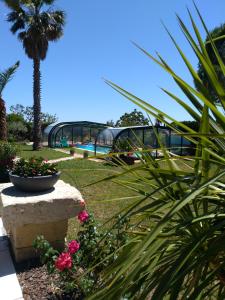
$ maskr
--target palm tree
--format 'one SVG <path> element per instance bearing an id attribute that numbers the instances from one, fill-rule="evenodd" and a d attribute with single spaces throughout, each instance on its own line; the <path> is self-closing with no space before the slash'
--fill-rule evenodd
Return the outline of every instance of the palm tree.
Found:
<path id="1" fill-rule="evenodd" d="M 48 51 L 49 41 L 56 41 L 63 35 L 63 28 L 65 21 L 65 15 L 63 11 L 59 10 L 54 10 L 50 7 L 48 10 L 44 11 L 45 6 L 51 6 L 56 0 L 4 0 L 5 3 L 11 11 L 6 18 L 8 22 L 12 23 L 11 32 L 14 34 L 18 33 L 19 40 L 23 43 L 23 47 L 28 57 L 33 60 L 33 108 L 34 112 L 33 127 L 34 131 L 33 140 L 33 150 L 37 150 L 41 148 L 41 140 L 42 136 L 41 129 L 41 81 L 40 62 L 45 59 Z"/>
<path id="2" fill-rule="evenodd" d="M 2 98 L 2 93 L 7 83 L 10 81 L 12 77 L 19 65 L 19 60 L 16 64 L 11 67 L 0 73 L 0 140 L 2 140 L 6 141 L 7 139 L 7 131 L 6 112 L 5 102 Z"/>

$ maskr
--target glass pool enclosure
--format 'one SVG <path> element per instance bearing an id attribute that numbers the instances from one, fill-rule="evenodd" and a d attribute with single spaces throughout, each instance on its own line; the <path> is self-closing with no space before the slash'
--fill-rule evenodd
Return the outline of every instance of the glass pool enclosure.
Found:
<path id="1" fill-rule="evenodd" d="M 182 136 L 180 136 L 167 127 L 161 126 L 154 127 L 150 126 L 143 126 L 123 127 L 113 128 L 101 123 L 82 121 L 78 122 L 62 122 L 49 125 L 45 130 L 43 135 L 45 144 L 52 148 L 61 147 L 76 147 L 80 149 L 89 151 L 101 154 L 105 154 L 111 151 L 116 152 L 124 152 L 142 150 L 148 150 L 152 152 L 154 156 L 161 156 L 161 151 L 159 150 L 152 151 L 161 147 L 156 136 L 156 131 L 162 144 L 173 153 L 179 155 L 193 155 L 193 144 Z"/>

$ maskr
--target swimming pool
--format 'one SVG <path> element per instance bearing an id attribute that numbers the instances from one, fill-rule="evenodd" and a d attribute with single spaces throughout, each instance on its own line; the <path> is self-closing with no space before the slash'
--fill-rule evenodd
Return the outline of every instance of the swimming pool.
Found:
<path id="1" fill-rule="evenodd" d="M 75 147 L 81 149 L 93 152 L 95 152 L 95 145 L 93 144 L 81 145 L 83 144 L 75 144 Z M 106 154 L 110 152 L 111 151 L 111 147 L 100 146 L 96 146 L 96 151 L 97 153 Z"/>

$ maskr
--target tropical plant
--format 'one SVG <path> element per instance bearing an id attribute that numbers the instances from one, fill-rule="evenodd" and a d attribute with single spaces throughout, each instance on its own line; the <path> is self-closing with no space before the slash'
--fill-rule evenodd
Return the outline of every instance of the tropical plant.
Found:
<path id="1" fill-rule="evenodd" d="M 0 73 L 0 140 L 7 140 L 7 128 L 6 113 L 6 109 L 5 102 L 2 98 L 2 94 L 5 87 L 12 77 L 19 65 L 19 62 L 16 63 L 16 64 L 11 67 Z"/>
<path id="2" fill-rule="evenodd" d="M 225 24 L 223 24 L 218 27 L 215 28 L 210 32 L 210 36 L 209 38 L 208 34 L 205 41 L 206 47 L 207 52 L 213 64 L 219 80 L 224 87 L 225 85 L 225 78 L 222 71 L 210 42 L 210 37 L 213 39 L 213 40 L 215 44 L 214 44 L 218 51 L 223 62 L 225 62 Z M 199 62 L 198 67 L 198 74 L 202 81 L 208 89 L 212 99 L 213 99 L 215 103 L 219 104 L 219 102 L 217 96 L 214 92 L 214 90 L 211 86 L 211 83 L 207 76 L 201 63 L 202 62 Z M 195 86 L 198 88 L 198 85 Z"/>
<path id="3" fill-rule="evenodd" d="M 138 200 L 132 202 L 122 213 L 122 218 L 130 217 L 133 228 L 129 233 L 130 237 L 127 243 L 115 251 L 116 260 L 102 272 L 101 280 L 98 287 L 98 291 L 86 299 L 150 299 L 154 300 L 169 299 L 173 300 L 178 299 L 225 299 L 225 186 L 224 182 L 225 176 L 225 116 L 215 104 L 209 91 L 170 32 L 166 29 L 170 37 L 198 87 L 197 90 L 176 73 L 160 55 L 154 57 L 142 48 L 137 47 L 167 72 L 174 80 L 189 100 L 191 105 L 168 90 L 162 89 L 167 95 L 189 113 L 194 120 L 200 123 L 199 131 L 194 130 L 148 103 L 108 80 L 107 83 L 126 98 L 143 109 L 154 118 L 158 119 L 179 134 L 184 136 L 195 145 L 196 153 L 194 158 L 174 156 L 163 145 L 158 138 L 164 157 L 156 160 L 144 153 L 141 165 L 130 168 L 126 166 L 122 174 L 117 174 L 109 177 L 119 184 L 136 191 L 140 196 Z M 219 80 L 214 64 L 211 59 L 191 13 L 188 10 L 194 37 L 178 15 L 178 21 L 184 35 L 202 66 L 222 108 L 225 109 L 225 88 Z M 221 71 L 225 76 L 225 65 L 221 58 L 210 34 L 199 11 L 195 5 L 199 19 L 208 36 Z M 133 175 L 130 179 L 123 180 L 122 175 Z"/>
<path id="4" fill-rule="evenodd" d="M 18 38 L 23 44 L 25 52 L 29 58 L 33 60 L 33 108 L 34 114 L 33 123 L 33 149 L 37 150 L 41 148 L 41 136 L 42 138 L 41 129 L 41 81 L 40 62 L 46 58 L 47 53 L 50 41 L 56 41 L 63 35 L 63 28 L 65 21 L 65 15 L 63 11 L 59 10 L 54 10 L 50 7 L 47 11 L 43 11 L 45 7 L 53 4 L 56 0 L 32 0 L 28 1 L 24 0 L 4 0 L 5 3 L 11 11 L 8 15 L 7 20 L 8 22 L 12 23 L 11 32 L 15 35 L 18 31 Z"/>

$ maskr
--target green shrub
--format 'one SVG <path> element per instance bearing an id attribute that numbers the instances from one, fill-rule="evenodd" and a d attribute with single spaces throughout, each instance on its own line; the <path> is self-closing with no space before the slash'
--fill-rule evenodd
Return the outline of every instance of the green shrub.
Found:
<path id="1" fill-rule="evenodd" d="M 14 163 L 14 159 L 16 156 L 17 151 L 18 153 L 18 148 L 13 144 L 6 142 L 0 141 L 0 182 L 9 180 L 8 179 L 8 170 L 12 168 Z"/>

